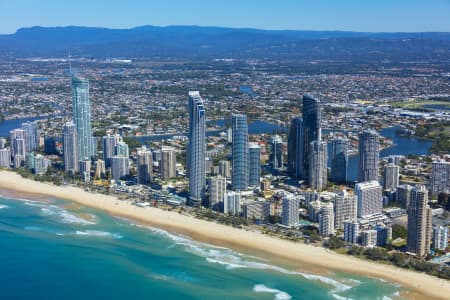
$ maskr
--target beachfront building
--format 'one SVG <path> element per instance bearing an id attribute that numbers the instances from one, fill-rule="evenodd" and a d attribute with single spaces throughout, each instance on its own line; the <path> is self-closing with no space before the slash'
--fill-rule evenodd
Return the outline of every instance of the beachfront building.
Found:
<path id="1" fill-rule="evenodd" d="M 388 190 L 392 191 L 396 190 L 399 184 L 399 170 L 400 170 L 399 166 L 392 163 L 388 163 L 384 168 L 383 180 L 384 184 L 384 190 Z"/>
<path id="2" fill-rule="evenodd" d="M 334 234 L 335 230 L 334 223 L 335 223 L 334 216 L 333 203 L 331 202 L 326 202 L 321 207 L 321 209 L 319 215 L 319 234 L 323 236 L 328 236 Z"/>
<path id="3" fill-rule="evenodd" d="M 303 139 L 301 147 L 302 147 L 302 156 L 301 154 L 303 168 L 302 173 L 304 177 L 307 181 L 309 175 L 310 169 L 309 165 L 310 161 L 310 146 L 313 141 L 320 141 L 320 128 L 321 118 L 320 101 L 310 95 L 307 94 L 303 96 L 303 104 L 302 133 Z"/>
<path id="4" fill-rule="evenodd" d="M 361 182 L 365 182 L 374 180 L 378 181 L 379 153 L 380 149 L 379 142 L 379 134 L 374 130 L 364 130 L 359 136 L 359 158 L 358 181 Z"/>
<path id="5" fill-rule="evenodd" d="M 96 161 L 95 170 L 95 179 L 99 179 L 103 178 L 106 174 L 106 165 L 104 160 L 99 159 Z"/>
<path id="6" fill-rule="evenodd" d="M 77 137 L 77 151 L 79 159 L 91 159 L 95 154 L 94 150 L 95 148 L 91 130 L 91 108 L 89 96 L 89 84 L 88 80 L 80 77 L 72 73 L 72 84 L 73 118 L 76 129 Z"/>
<path id="7" fill-rule="evenodd" d="M 176 156 L 175 149 L 172 147 L 166 146 L 162 146 L 160 151 L 161 155 L 160 166 L 159 164 L 160 171 L 160 175 L 161 179 L 165 180 L 176 177 L 177 176 L 176 171 Z"/>
<path id="8" fill-rule="evenodd" d="M 111 160 L 112 158 L 115 154 L 115 147 L 118 141 L 118 137 L 120 138 L 120 136 L 117 137 L 117 136 L 112 135 L 108 134 L 108 135 L 102 137 L 103 155 L 103 159 L 105 162 L 107 168 L 111 167 Z"/>
<path id="9" fill-rule="evenodd" d="M 226 194 L 226 178 L 219 175 L 220 176 L 212 177 L 209 180 L 208 188 L 209 190 L 209 208 L 210 208 L 216 211 L 220 211 L 222 209 L 220 209 L 224 204 L 224 202 Z"/>
<path id="10" fill-rule="evenodd" d="M 225 195 L 224 199 L 223 212 L 226 214 L 235 215 L 239 215 L 241 211 L 241 194 L 240 192 L 232 191 L 228 191 Z"/>
<path id="11" fill-rule="evenodd" d="M 256 143 L 249 143 L 249 186 L 254 187 L 258 187 L 260 184 L 261 164 L 260 159 L 260 146 Z"/>
<path id="12" fill-rule="evenodd" d="M 331 141 L 331 178 L 332 182 L 340 184 L 345 184 L 347 181 L 348 157 L 348 138 L 336 138 Z"/>
<path id="13" fill-rule="evenodd" d="M 247 219 L 251 219 L 265 221 L 269 218 L 270 214 L 271 206 L 269 202 L 263 201 L 253 201 L 245 204 L 243 208 L 244 213 L 244 217 Z"/>
<path id="14" fill-rule="evenodd" d="M 115 180 L 119 180 L 129 175 L 129 159 L 128 157 L 120 156 L 113 156 L 111 160 L 111 177 Z"/>
<path id="15" fill-rule="evenodd" d="M 206 173 L 205 168 L 205 153 L 206 149 L 205 138 L 205 124 L 206 118 L 203 100 L 198 91 L 190 91 L 189 94 L 188 106 L 189 112 L 189 131 L 188 135 L 189 141 L 187 149 L 187 158 L 189 181 L 189 189 L 188 204 L 194 206 L 200 206 L 205 198 Z"/>
<path id="16" fill-rule="evenodd" d="M 282 153 L 283 143 L 281 137 L 278 135 L 274 135 L 270 140 L 270 147 L 269 162 L 273 169 L 278 170 L 282 169 L 283 167 L 283 151 Z"/>
<path id="17" fill-rule="evenodd" d="M 439 226 L 435 226 L 433 230 L 433 248 L 436 249 L 441 250 L 445 250 L 448 246 L 449 231 L 449 227 L 440 225 Z"/>
<path id="18" fill-rule="evenodd" d="M 288 139 L 288 170 L 290 174 L 294 179 L 299 180 L 304 177 L 303 170 L 303 134 L 302 127 L 303 119 L 300 117 L 295 117 L 291 122 Z"/>
<path id="19" fill-rule="evenodd" d="M 349 193 L 345 190 L 340 190 L 334 198 L 334 208 L 335 224 L 335 228 L 342 230 L 344 229 L 344 222 L 350 220 L 355 220 L 357 217 L 357 201 L 356 197 L 353 193 Z"/>
<path id="20" fill-rule="evenodd" d="M 73 122 L 68 122 L 64 124 L 63 131 L 63 136 L 64 158 L 64 165 L 65 171 L 73 174 L 78 171 L 79 167 L 79 163 L 78 148 L 77 143 L 78 141 L 76 128 Z"/>
<path id="21" fill-rule="evenodd" d="M 348 243 L 354 244 L 358 243 L 359 233 L 359 222 L 355 219 L 353 220 L 349 220 L 344 222 L 344 241 Z"/>
<path id="22" fill-rule="evenodd" d="M 0 167 L 3 168 L 10 168 L 11 164 L 11 153 L 10 148 L 1 148 L 0 151 Z"/>
<path id="23" fill-rule="evenodd" d="M 435 161 L 432 163 L 431 182 L 431 192 L 434 196 L 440 193 L 440 192 L 444 192 L 449 193 L 450 191 L 450 162 L 442 161 Z"/>
<path id="24" fill-rule="evenodd" d="M 322 141 L 319 140 L 311 142 L 309 150 L 309 169 L 308 182 L 310 187 L 316 190 L 321 190 L 325 188 L 327 184 L 327 143 Z"/>
<path id="25" fill-rule="evenodd" d="M 292 198 L 284 197 L 282 201 L 282 212 L 281 217 L 282 225 L 290 227 L 295 225 L 298 224 L 299 220 L 299 215 L 300 199 L 296 198 Z"/>
<path id="26" fill-rule="evenodd" d="M 79 162 L 79 170 L 81 178 L 84 182 L 90 182 L 91 180 L 90 171 L 91 173 L 91 160 L 89 159 L 84 159 Z"/>
<path id="27" fill-rule="evenodd" d="M 152 153 L 149 149 L 144 146 L 140 147 L 142 148 L 137 149 L 137 182 L 140 184 L 148 184 L 150 183 L 152 179 L 153 161 L 152 157 Z"/>
<path id="28" fill-rule="evenodd" d="M 430 251 L 430 247 L 432 231 L 432 211 L 428 204 L 428 190 L 423 186 L 412 189 L 411 194 L 411 201 L 408 210 L 408 226 L 407 247 L 408 251 L 415 254 L 419 257 L 425 257 Z"/>
<path id="29" fill-rule="evenodd" d="M 372 181 L 357 183 L 355 187 L 355 192 L 357 196 L 357 213 L 358 217 L 362 218 L 369 215 L 380 213 L 382 212 L 383 201 L 382 196 L 382 188 L 377 180 Z"/>
<path id="30" fill-rule="evenodd" d="M 242 114 L 233 114 L 232 117 L 232 130 L 233 134 L 232 143 L 232 189 L 236 191 L 242 190 L 246 190 L 249 185 L 249 156 L 248 135 L 248 131 L 247 116 Z"/>

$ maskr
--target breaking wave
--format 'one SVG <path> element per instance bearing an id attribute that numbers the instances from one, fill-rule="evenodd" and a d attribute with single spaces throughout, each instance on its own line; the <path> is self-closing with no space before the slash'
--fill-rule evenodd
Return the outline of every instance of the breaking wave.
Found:
<path id="1" fill-rule="evenodd" d="M 288 300 L 292 298 L 289 294 L 283 291 L 276 289 L 270 288 L 266 286 L 263 284 L 256 284 L 253 288 L 254 291 L 259 293 L 263 292 L 264 293 L 271 293 L 275 294 L 275 299 L 280 300 Z"/>

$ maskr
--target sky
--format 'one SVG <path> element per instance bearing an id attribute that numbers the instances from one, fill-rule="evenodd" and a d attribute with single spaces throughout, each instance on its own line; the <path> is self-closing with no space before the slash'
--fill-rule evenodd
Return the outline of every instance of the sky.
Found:
<path id="1" fill-rule="evenodd" d="M 369 32 L 408 32 L 441 31 L 450 32 L 450 0 L 0 0 L 0 34 L 14 33 L 18 28 L 36 26 L 61 26 L 72 25 L 117 28 L 127 28 L 145 25 L 165 26 L 170 25 L 188 25 L 234 27 L 269 29 L 324 30 L 362 31 Z"/>

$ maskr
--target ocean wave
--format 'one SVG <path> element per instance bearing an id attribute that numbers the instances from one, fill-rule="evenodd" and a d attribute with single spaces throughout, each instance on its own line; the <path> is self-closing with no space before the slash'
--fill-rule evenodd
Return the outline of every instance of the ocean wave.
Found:
<path id="1" fill-rule="evenodd" d="M 341 296 L 336 294 L 332 294 L 333 297 L 338 300 L 355 300 L 355 299 L 347 297 Z"/>
<path id="2" fill-rule="evenodd" d="M 164 236 L 170 239 L 177 244 L 185 247 L 186 250 L 194 254 L 205 258 L 210 263 L 223 265 L 228 270 L 243 268 L 262 270 L 269 270 L 285 274 L 301 276 L 309 280 L 319 281 L 333 287 L 332 293 L 337 293 L 351 289 L 353 287 L 331 278 L 323 276 L 299 272 L 293 271 L 266 263 L 261 259 L 243 254 L 225 247 L 221 247 L 195 241 L 185 236 L 173 234 L 165 230 L 157 228 L 141 225 L 135 225 L 135 226 L 148 229 L 153 232 Z"/>
<path id="3" fill-rule="evenodd" d="M 86 236 L 103 237 L 107 237 L 109 238 L 120 239 L 124 237 L 121 234 L 108 232 L 107 231 L 91 230 L 86 230 L 84 231 L 76 231 L 75 234 L 77 235 Z"/>
<path id="4" fill-rule="evenodd" d="M 264 293 L 271 293 L 275 294 L 275 299 L 280 300 L 288 300 L 292 298 L 289 294 L 283 291 L 277 289 L 271 288 L 268 287 L 263 284 L 256 284 L 253 288 L 254 291 L 259 293 L 263 292 Z"/>
<path id="5" fill-rule="evenodd" d="M 0 209 L 2 209 L 9 208 L 7 207 L 9 206 L 5 205 L 0 204 Z"/>
<path id="6" fill-rule="evenodd" d="M 46 205 L 48 206 L 41 207 L 41 211 L 44 215 L 49 216 L 57 216 L 64 223 L 69 224 L 90 225 L 94 225 L 97 223 L 96 222 L 84 219 L 71 213 L 66 210 L 54 205 Z M 90 215 L 91 219 L 95 219 L 95 215 Z"/>

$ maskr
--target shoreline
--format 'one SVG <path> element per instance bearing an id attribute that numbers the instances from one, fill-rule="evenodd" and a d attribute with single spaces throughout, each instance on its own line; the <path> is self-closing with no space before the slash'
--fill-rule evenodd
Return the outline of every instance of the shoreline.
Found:
<path id="1" fill-rule="evenodd" d="M 384 279 L 390 282 L 399 284 L 408 291 L 400 293 L 410 299 L 446 299 L 450 292 L 450 282 L 433 276 L 388 265 L 364 260 L 330 251 L 324 248 L 280 239 L 252 231 L 243 230 L 161 209 L 152 207 L 139 207 L 132 205 L 130 201 L 120 200 L 113 196 L 87 192 L 78 187 L 68 186 L 56 186 L 49 183 L 43 183 L 23 178 L 17 173 L 0 170 L 0 189 L 25 194 L 46 196 L 68 200 L 86 206 L 104 211 L 112 215 L 122 217 L 148 225 L 165 229 L 190 236 L 194 239 L 212 244 L 250 251 L 286 263 L 293 268 L 309 269 L 335 271 Z"/>

